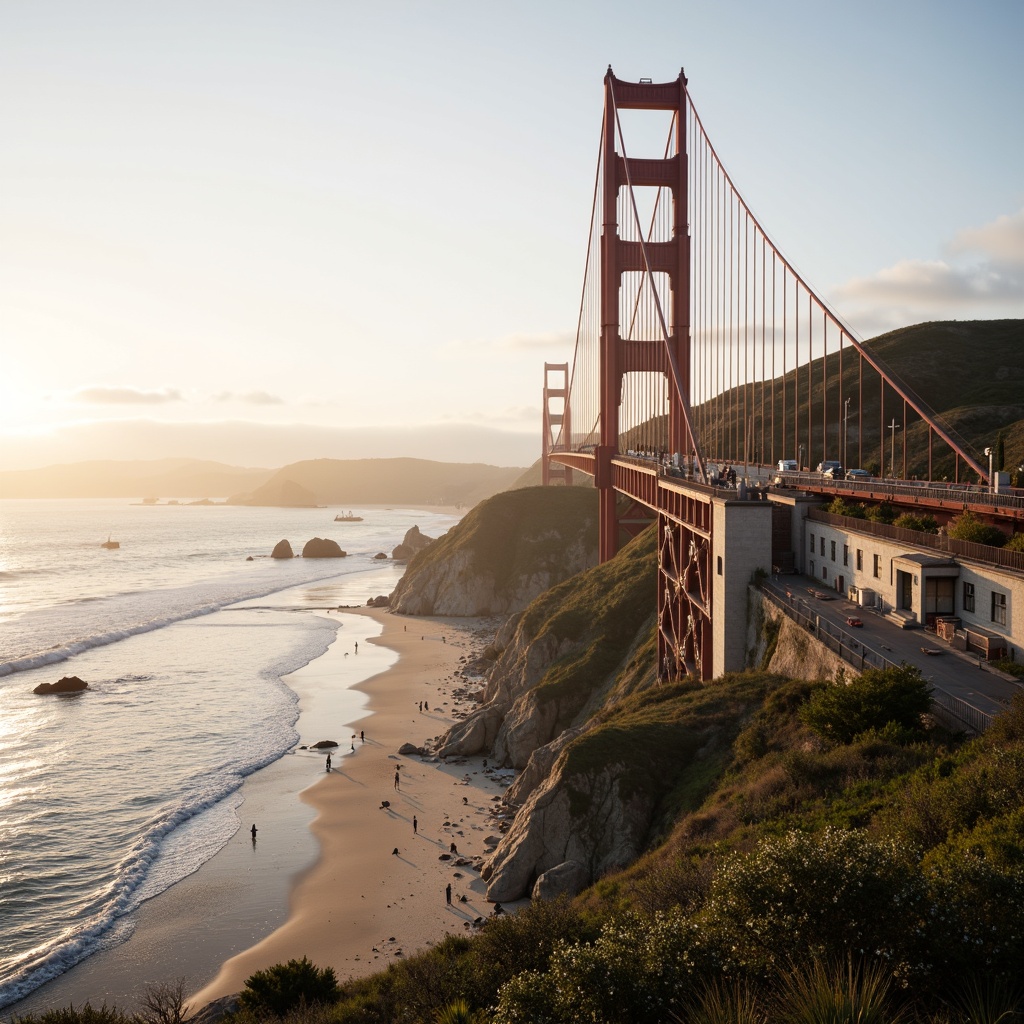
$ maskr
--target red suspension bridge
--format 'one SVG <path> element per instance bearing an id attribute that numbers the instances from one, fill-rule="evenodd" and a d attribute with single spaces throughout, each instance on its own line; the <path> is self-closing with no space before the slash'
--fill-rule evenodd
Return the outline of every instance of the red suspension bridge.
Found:
<path id="1" fill-rule="evenodd" d="M 735 667 L 742 641 L 723 627 L 745 608 L 747 583 L 789 526 L 762 488 L 741 483 L 757 467 L 772 467 L 788 459 L 797 473 L 823 462 L 887 467 L 891 477 L 908 477 L 908 449 L 926 479 L 988 480 L 987 461 L 886 367 L 792 267 L 749 208 L 717 155 L 690 98 L 684 73 L 667 83 L 621 81 L 609 69 L 604 82 L 604 114 L 573 363 L 545 365 L 543 482 L 571 483 L 574 470 L 593 475 L 600 496 L 600 559 L 613 557 L 622 539 L 658 519 L 658 629 L 661 672 L 669 678 L 692 673 L 705 680 Z M 631 151 L 631 117 L 646 122 L 661 117 L 665 143 L 656 155 Z M 739 489 L 720 487 L 725 466 L 741 472 Z M 963 508 L 962 493 L 936 496 L 936 507 Z M 803 482 L 824 494 L 837 486 L 819 476 Z M 1024 519 L 1024 509 L 1004 506 L 994 509 Z M 896 431 L 900 431 L 901 464 L 897 462 Z"/>

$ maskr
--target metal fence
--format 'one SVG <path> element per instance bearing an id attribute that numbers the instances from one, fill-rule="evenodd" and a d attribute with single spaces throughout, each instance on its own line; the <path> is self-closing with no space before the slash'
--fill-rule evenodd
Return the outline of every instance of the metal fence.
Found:
<path id="1" fill-rule="evenodd" d="M 982 544 L 954 539 L 942 534 L 932 534 L 869 520 L 835 514 L 821 509 L 811 508 L 808 512 L 808 519 L 834 526 L 845 530 L 896 541 L 902 544 L 939 551 L 1024 572 L 1024 552 L 1007 550 Z"/>
<path id="2" fill-rule="evenodd" d="M 760 593 L 790 618 L 804 628 L 828 649 L 859 671 L 871 668 L 888 669 L 900 666 L 865 645 L 858 639 L 839 626 L 815 613 L 812 607 L 801 597 L 780 595 L 763 586 Z M 957 722 L 980 734 L 992 724 L 993 716 L 932 683 L 932 701 Z"/>

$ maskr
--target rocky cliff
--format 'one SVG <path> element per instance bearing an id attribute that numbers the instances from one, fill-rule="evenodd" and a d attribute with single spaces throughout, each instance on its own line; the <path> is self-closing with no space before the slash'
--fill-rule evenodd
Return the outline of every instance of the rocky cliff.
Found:
<path id="1" fill-rule="evenodd" d="M 519 612 L 542 592 L 597 562 L 597 512 L 596 491 L 574 488 L 537 488 L 505 492 L 480 503 L 443 537 L 413 556 L 391 599 L 391 609 L 404 614 L 473 616 Z"/>

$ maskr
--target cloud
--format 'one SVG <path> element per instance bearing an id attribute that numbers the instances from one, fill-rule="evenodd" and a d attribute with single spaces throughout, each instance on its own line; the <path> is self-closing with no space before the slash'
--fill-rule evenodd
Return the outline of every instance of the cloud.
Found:
<path id="1" fill-rule="evenodd" d="M 946 246 L 946 259 L 926 260 L 905 260 L 869 276 L 851 280 L 834 291 L 833 297 L 836 308 L 849 310 L 848 318 L 863 330 L 867 327 L 882 330 L 930 319 L 1014 316 L 1024 315 L 1024 214 L 1024 210 L 1012 215 L 1005 215 L 986 225 L 961 231 Z"/>
<path id="2" fill-rule="evenodd" d="M 991 223 L 980 228 L 968 229 L 958 233 L 950 244 L 949 249 L 952 253 L 969 252 L 981 252 L 989 263 L 998 266 L 1024 268 L 1024 209 L 1015 214 L 1001 216 Z"/>
<path id="3" fill-rule="evenodd" d="M 225 391 L 214 396 L 217 402 L 229 402 L 233 401 L 256 406 L 285 405 L 284 399 L 278 396 L 265 391 L 256 391 L 240 394 Z"/>
<path id="4" fill-rule="evenodd" d="M 111 405 L 152 405 L 183 401 L 183 397 L 178 389 L 165 389 L 161 391 L 147 391 L 131 388 L 115 388 L 95 387 L 81 390 L 73 396 L 75 400 L 92 404 Z"/>

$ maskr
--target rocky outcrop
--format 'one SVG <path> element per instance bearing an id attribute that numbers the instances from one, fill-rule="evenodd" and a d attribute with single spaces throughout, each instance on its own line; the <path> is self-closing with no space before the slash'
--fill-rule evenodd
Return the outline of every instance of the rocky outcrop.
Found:
<path id="1" fill-rule="evenodd" d="M 812 680 L 833 678 L 842 670 L 849 679 L 858 675 L 857 670 L 834 653 L 769 600 L 765 599 L 755 586 L 749 589 L 750 610 L 747 638 L 748 667 L 757 668 L 790 678 Z"/>
<path id="2" fill-rule="evenodd" d="M 418 525 L 414 525 L 406 533 L 402 542 L 393 549 L 392 558 L 397 561 L 408 561 L 418 552 L 424 549 L 434 542 L 434 538 L 424 535 L 419 529 Z"/>
<path id="3" fill-rule="evenodd" d="M 607 872 L 623 868 L 636 859 L 645 847 L 654 805 L 651 795 L 645 789 L 624 793 L 619 766 L 611 764 L 589 774 L 572 776 L 571 784 L 563 779 L 561 771 L 556 771 L 533 794 L 517 814 L 510 829 L 483 866 L 482 877 L 488 882 L 487 896 L 491 901 L 505 902 L 529 896 L 539 884 L 540 892 L 579 890 Z"/>
<path id="4" fill-rule="evenodd" d="M 367 599 L 367 607 L 378 608 L 387 608 L 390 604 L 390 600 L 389 596 L 383 595 L 378 595 L 378 596 Z"/>
<path id="5" fill-rule="evenodd" d="M 294 553 L 289 541 L 287 539 L 283 539 L 276 544 L 271 554 L 271 558 L 278 559 L 290 559 L 294 557 Z"/>
<path id="6" fill-rule="evenodd" d="M 32 691 L 36 694 L 63 694 L 80 692 L 88 688 L 88 683 L 76 676 L 69 677 L 65 676 L 55 683 L 40 683 Z"/>
<path id="7" fill-rule="evenodd" d="M 326 538 L 313 538 L 304 545 L 302 553 L 302 558 L 342 558 L 347 556 L 347 552 L 341 549 L 339 544 L 335 540 Z"/>
<path id="8" fill-rule="evenodd" d="M 581 726 L 601 705 L 617 684 L 616 679 L 632 651 L 650 635 L 654 624 L 646 600 L 654 589 L 655 539 L 653 531 L 629 544 L 616 559 L 594 568 L 547 591 L 497 635 L 495 647 L 503 647 L 484 688 L 481 707 L 450 728 L 437 745 L 441 756 L 487 754 L 504 767 L 525 768 L 534 752 L 551 743 L 568 730 Z M 630 692 L 629 684 L 621 689 L 620 697 Z"/>
<path id="9" fill-rule="evenodd" d="M 596 531 L 597 513 L 595 492 L 580 488 L 529 488 L 500 494 L 479 505 L 435 543 L 413 558 L 393 594 L 392 608 L 402 614 L 472 616 L 516 613 L 552 586 L 597 563 Z"/>

